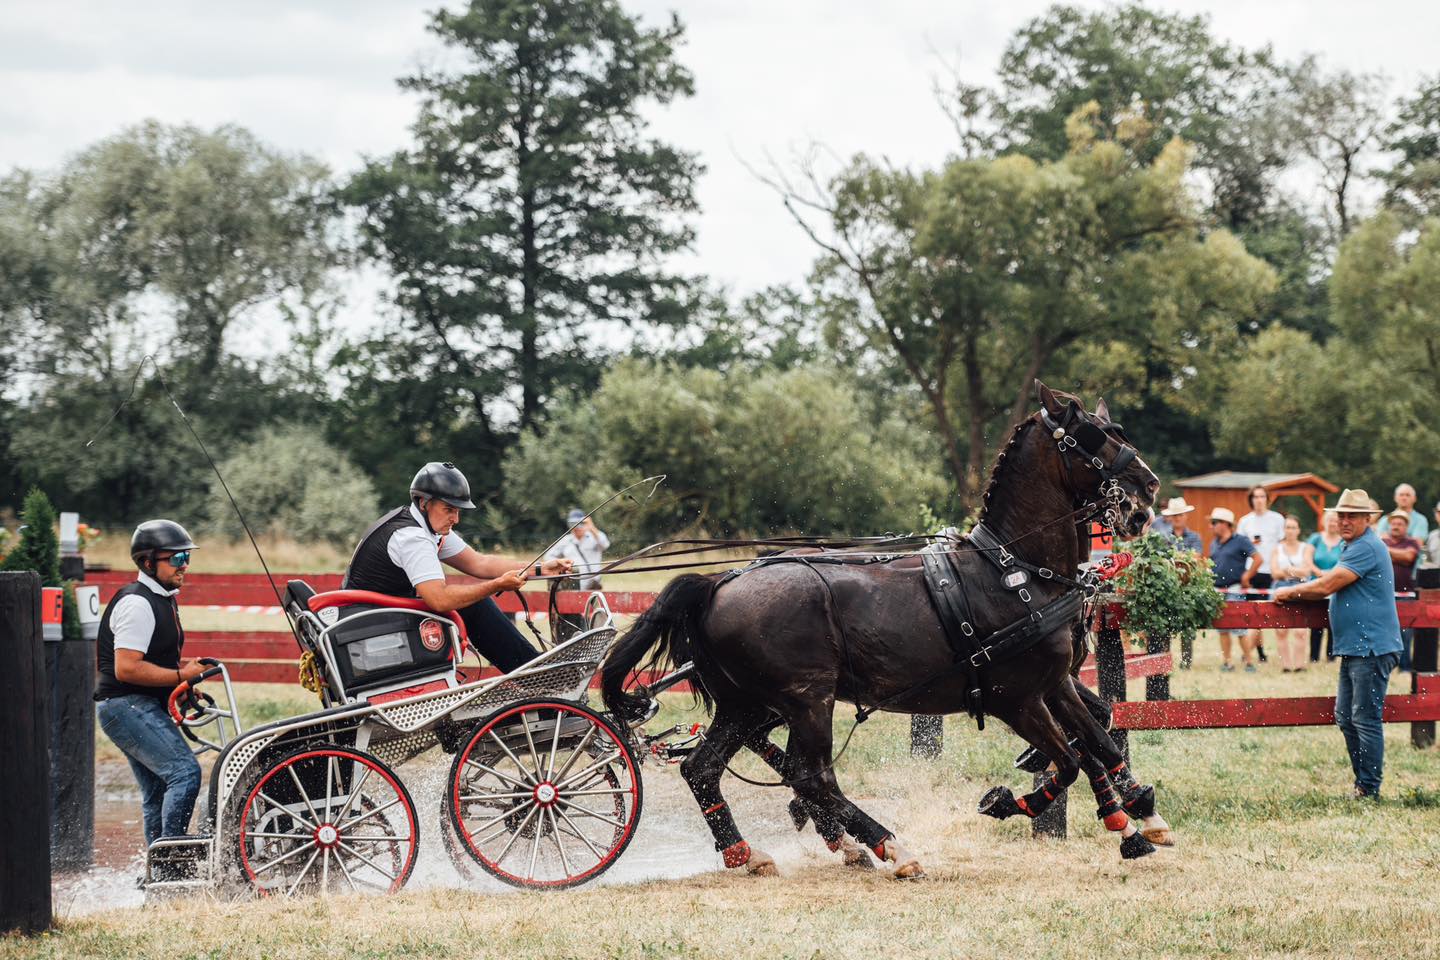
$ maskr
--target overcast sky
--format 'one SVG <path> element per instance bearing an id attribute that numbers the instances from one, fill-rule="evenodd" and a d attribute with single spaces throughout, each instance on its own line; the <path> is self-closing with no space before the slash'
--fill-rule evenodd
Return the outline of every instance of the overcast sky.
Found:
<path id="1" fill-rule="evenodd" d="M 79 148 L 145 118 L 202 125 L 241 124 L 278 148 L 317 155 L 339 173 L 354 169 L 362 156 L 384 154 L 405 144 L 415 104 L 393 82 L 436 50 L 424 24 L 438 0 L 257 0 L 225 4 L 155 0 L 86 3 L 63 0 L 0 0 L 0 166 L 54 167 Z M 842 155 L 864 150 L 900 164 L 935 164 L 954 148 L 953 134 L 930 92 L 944 57 L 972 82 L 990 78 L 1006 40 L 1017 27 L 1050 5 L 1039 0 L 993 2 L 894 0 L 626 0 L 625 6 L 653 23 L 677 9 L 689 36 L 679 55 L 696 76 L 697 96 L 655 115 L 656 134 L 700 153 L 705 164 L 696 252 L 682 267 L 706 273 L 739 292 L 804 278 L 814 251 L 744 164 L 791 157 L 817 142 Z M 1430 0 L 1360 3 L 1355 0 L 1169 0 L 1151 6 L 1184 13 L 1208 13 L 1219 36 L 1251 47 L 1270 42 L 1285 59 L 1311 50 L 1351 70 L 1386 70 L 1396 91 L 1413 89 L 1423 73 L 1440 70 L 1440 3 Z"/>

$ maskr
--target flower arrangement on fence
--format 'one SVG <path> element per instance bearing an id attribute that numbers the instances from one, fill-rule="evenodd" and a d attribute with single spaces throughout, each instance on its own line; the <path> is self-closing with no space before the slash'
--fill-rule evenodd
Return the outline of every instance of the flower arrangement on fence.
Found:
<path id="1" fill-rule="evenodd" d="M 1168 637 L 1193 638 L 1196 631 L 1208 627 L 1223 610 L 1224 598 L 1214 587 L 1210 560 L 1197 553 L 1177 547 L 1171 539 L 1155 534 L 1148 534 L 1125 545 L 1135 559 L 1115 580 L 1125 614 L 1125 627 L 1132 637 L 1144 636 L 1159 639 Z"/>

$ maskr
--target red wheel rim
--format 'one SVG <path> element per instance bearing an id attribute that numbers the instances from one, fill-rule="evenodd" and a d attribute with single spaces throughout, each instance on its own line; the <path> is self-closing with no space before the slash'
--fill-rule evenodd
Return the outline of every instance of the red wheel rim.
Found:
<path id="1" fill-rule="evenodd" d="M 319 885 L 320 892 L 395 892 L 403 886 L 412 872 L 419 847 L 417 821 L 413 802 L 402 784 L 383 763 L 355 750 L 321 748 L 296 753 L 279 760 L 250 790 L 241 809 L 237 832 L 240 865 L 247 880 L 262 896 L 277 892 L 288 895 Z M 315 787 L 315 769 L 323 770 L 322 787 Z M 341 764 L 350 763 L 348 787 Z M 405 832 L 402 837 L 395 832 L 396 820 Z M 388 812 L 398 808 L 402 815 L 397 818 Z"/>
<path id="2" fill-rule="evenodd" d="M 560 702 L 531 702 L 510 708 L 490 719 L 470 738 L 455 759 L 446 806 L 461 846 L 485 870 L 505 882 L 522 887 L 561 887 L 581 884 L 608 868 L 626 847 L 638 821 L 641 798 L 639 773 L 623 738 L 604 720 L 577 705 Z M 498 733 L 526 715 L 522 736 L 512 734 L 513 747 Z M 529 726 L 538 719 L 542 729 L 533 733 Z"/>

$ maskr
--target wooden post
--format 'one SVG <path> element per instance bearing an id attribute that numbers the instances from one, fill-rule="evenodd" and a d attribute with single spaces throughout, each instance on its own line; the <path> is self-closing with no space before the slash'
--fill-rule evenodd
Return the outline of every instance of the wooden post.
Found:
<path id="1" fill-rule="evenodd" d="M 45 664 L 42 635 L 40 576 L 30 571 L 0 574 L 0 782 L 6 793 L 0 804 L 0 933 L 17 930 L 32 934 L 49 928 L 52 917 L 50 851 L 50 806 Z"/>
<path id="2" fill-rule="evenodd" d="M 1147 701 L 1167 701 L 1171 699 L 1169 673 L 1165 673 L 1145 677 L 1146 691 L 1145 697 Z M 1165 653 L 1171 650 L 1173 639 L 1168 635 L 1158 638 L 1147 635 L 1146 652 L 1150 654 Z"/>
<path id="3" fill-rule="evenodd" d="M 1100 627 L 1097 633 L 1096 653 L 1098 686 L 1100 696 L 1112 703 L 1127 700 L 1123 641 L 1118 625 L 1114 625 L 1108 612 L 1102 610 L 1100 617 Z M 1128 732 L 1122 729 L 1115 729 L 1110 733 L 1116 745 L 1128 763 L 1130 759 Z"/>
<path id="4" fill-rule="evenodd" d="M 51 788 L 51 848 L 53 870 L 75 870 L 88 868 L 94 861 L 95 749 L 95 638 L 76 631 L 77 635 L 45 644 L 48 685 Z M 61 556 L 62 575 L 67 579 L 84 580 L 83 558 Z"/>
<path id="5" fill-rule="evenodd" d="M 1418 678 L 1421 673 L 1432 673 L 1440 669 L 1437 659 L 1437 650 L 1440 646 L 1440 627 L 1416 627 L 1414 631 L 1412 658 L 1412 693 L 1418 692 Z M 1440 569 L 1423 568 L 1417 571 L 1420 601 L 1440 602 Z M 1433 720 L 1411 723 L 1411 742 L 1415 748 L 1424 748 L 1432 746 L 1436 743 L 1436 724 Z"/>
<path id="6" fill-rule="evenodd" d="M 934 760 L 940 758 L 943 748 L 943 716 L 915 714 L 911 719 L 911 757 Z"/>

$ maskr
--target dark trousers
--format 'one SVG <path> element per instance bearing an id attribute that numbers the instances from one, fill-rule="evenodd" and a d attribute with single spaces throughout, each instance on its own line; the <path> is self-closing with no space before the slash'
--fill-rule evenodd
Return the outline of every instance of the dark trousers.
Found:
<path id="1" fill-rule="evenodd" d="M 487 598 L 458 611 L 465 625 L 470 644 L 487 660 L 502 671 L 507 673 L 537 657 L 537 652 L 518 630 L 513 620 L 501 610 L 492 599 Z"/>
<path id="2" fill-rule="evenodd" d="M 1333 636 L 1329 628 L 1311 628 L 1310 633 L 1310 639 L 1309 658 L 1310 662 L 1319 662 L 1321 653 L 1321 639 L 1324 638 L 1324 652 L 1326 660 L 1333 660 Z"/>

